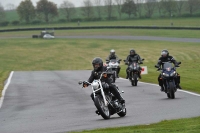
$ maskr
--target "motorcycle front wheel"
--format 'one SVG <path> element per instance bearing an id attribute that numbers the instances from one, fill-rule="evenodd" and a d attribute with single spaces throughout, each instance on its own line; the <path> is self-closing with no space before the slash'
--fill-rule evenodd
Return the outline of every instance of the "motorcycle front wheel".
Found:
<path id="1" fill-rule="evenodd" d="M 110 119 L 110 112 L 108 106 L 106 106 L 102 97 L 103 96 L 97 95 L 94 100 L 95 105 L 101 115 L 104 119 Z"/>
<path id="2" fill-rule="evenodd" d="M 173 82 L 169 82 L 169 90 L 170 98 L 173 99 L 175 98 L 175 91 L 173 90 L 175 90 Z"/>

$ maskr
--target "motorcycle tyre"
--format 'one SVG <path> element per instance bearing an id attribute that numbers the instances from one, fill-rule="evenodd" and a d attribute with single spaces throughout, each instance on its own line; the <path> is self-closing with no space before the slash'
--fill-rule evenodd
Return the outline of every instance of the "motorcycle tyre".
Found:
<path id="1" fill-rule="evenodd" d="M 169 82 L 169 87 L 170 89 L 169 90 L 170 98 L 173 99 L 175 98 L 175 93 L 174 88 L 175 90 L 173 83 L 171 82 Z"/>
<path id="2" fill-rule="evenodd" d="M 108 114 L 105 113 L 101 106 L 102 103 L 105 107 L 103 99 L 101 96 L 97 95 L 94 99 L 94 103 L 100 114 L 104 119 L 110 119 L 110 112 L 108 107 L 107 106 L 108 110 Z"/>
<path id="3" fill-rule="evenodd" d="M 136 87 L 137 85 L 138 80 L 137 79 L 138 77 L 135 73 L 134 76 L 134 81 L 136 83 L 134 83 Z"/>

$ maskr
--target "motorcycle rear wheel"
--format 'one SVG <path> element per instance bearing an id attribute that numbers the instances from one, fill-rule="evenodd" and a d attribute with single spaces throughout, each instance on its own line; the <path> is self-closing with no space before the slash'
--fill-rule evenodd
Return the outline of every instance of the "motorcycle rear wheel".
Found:
<path id="1" fill-rule="evenodd" d="M 105 106 L 105 104 L 102 97 L 103 96 L 97 95 L 94 100 L 95 105 L 99 112 L 101 116 L 105 119 L 110 119 L 110 112 L 108 106 Z"/>

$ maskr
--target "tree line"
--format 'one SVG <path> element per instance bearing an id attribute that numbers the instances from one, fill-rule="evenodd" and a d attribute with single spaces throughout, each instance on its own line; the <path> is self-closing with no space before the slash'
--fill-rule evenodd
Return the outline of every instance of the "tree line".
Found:
<path id="1" fill-rule="evenodd" d="M 16 9 L 17 13 L 19 17 L 19 21 L 15 21 L 11 22 L 15 25 L 23 21 L 26 23 L 36 22 L 35 23 L 43 22 L 47 23 L 52 22 L 62 14 L 65 18 L 61 20 L 65 21 L 65 20 L 69 22 L 75 20 L 77 21 L 83 18 L 88 21 L 102 20 L 103 18 L 108 20 L 117 19 L 122 19 L 122 15 L 125 14 L 129 19 L 134 18 L 151 18 L 157 12 L 159 17 L 167 16 L 171 17 L 172 16 L 182 16 L 186 11 L 188 16 L 193 16 L 193 14 L 198 13 L 200 6 L 200 0 L 83 0 L 82 7 L 79 8 L 81 12 L 77 18 L 77 9 L 73 3 L 68 0 L 64 0 L 60 6 L 53 2 L 46 0 L 39 0 L 35 7 L 31 0 L 23 0 Z M 0 5 L 0 23 L 6 22 L 5 17 L 5 12 L 4 7 Z"/>

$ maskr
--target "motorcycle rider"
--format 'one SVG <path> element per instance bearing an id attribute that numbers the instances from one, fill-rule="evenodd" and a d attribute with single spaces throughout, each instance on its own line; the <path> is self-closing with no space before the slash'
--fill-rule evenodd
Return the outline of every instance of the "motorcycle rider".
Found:
<path id="1" fill-rule="evenodd" d="M 115 50 L 113 48 L 112 50 L 111 48 L 110 53 L 106 59 L 106 63 L 110 63 L 108 62 L 112 59 L 116 59 L 120 65 L 120 62 L 118 57 L 115 53 Z M 118 77 L 121 67 L 119 66 L 117 70 L 117 78 L 119 78 L 119 75 Z"/>
<path id="2" fill-rule="evenodd" d="M 101 58 L 97 57 L 93 59 L 92 64 L 94 69 L 92 71 L 90 76 L 88 80 L 88 82 L 92 83 L 93 81 L 93 80 L 101 78 L 100 77 L 101 73 L 106 71 L 107 69 L 107 67 L 105 66 L 103 66 L 103 62 Z M 126 102 L 125 101 L 121 96 L 117 89 L 117 87 L 113 82 L 112 84 L 112 80 L 108 77 L 105 78 L 104 76 L 101 80 L 102 84 L 102 86 L 105 90 L 109 89 L 112 94 L 114 94 L 114 95 L 122 104 Z M 87 87 L 88 85 L 87 83 L 83 83 L 83 87 Z M 94 96 L 92 92 L 91 97 L 94 102 Z M 98 114 L 98 111 L 95 112 Z"/>
<path id="3" fill-rule="evenodd" d="M 177 61 L 175 60 L 173 56 L 170 56 L 168 50 L 165 49 L 161 51 L 161 57 L 159 57 L 157 65 L 155 65 L 156 68 L 160 68 L 163 67 L 163 62 L 168 62 L 168 61 L 173 63 L 175 66 L 175 67 L 179 67 L 179 65 Z M 163 82 L 161 76 L 161 74 L 159 74 L 158 78 L 159 86 L 162 88 L 159 90 L 164 91 Z M 176 84 L 176 88 L 182 89 L 180 85 L 179 86 L 180 82 L 180 76 L 177 72 L 177 76 L 175 80 Z"/>
<path id="4" fill-rule="evenodd" d="M 133 49 L 130 50 L 130 55 L 127 56 L 126 62 L 128 65 L 127 69 L 126 70 L 127 75 L 126 78 L 127 80 L 129 77 L 129 65 L 134 62 L 136 62 L 142 64 L 143 64 L 142 60 L 138 54 L 135 53 L 137 52 Z M 142 68 L 140 66 L 140 70 L 138 74 L 138 76 L 141 80 L 141 72 Z"/>

